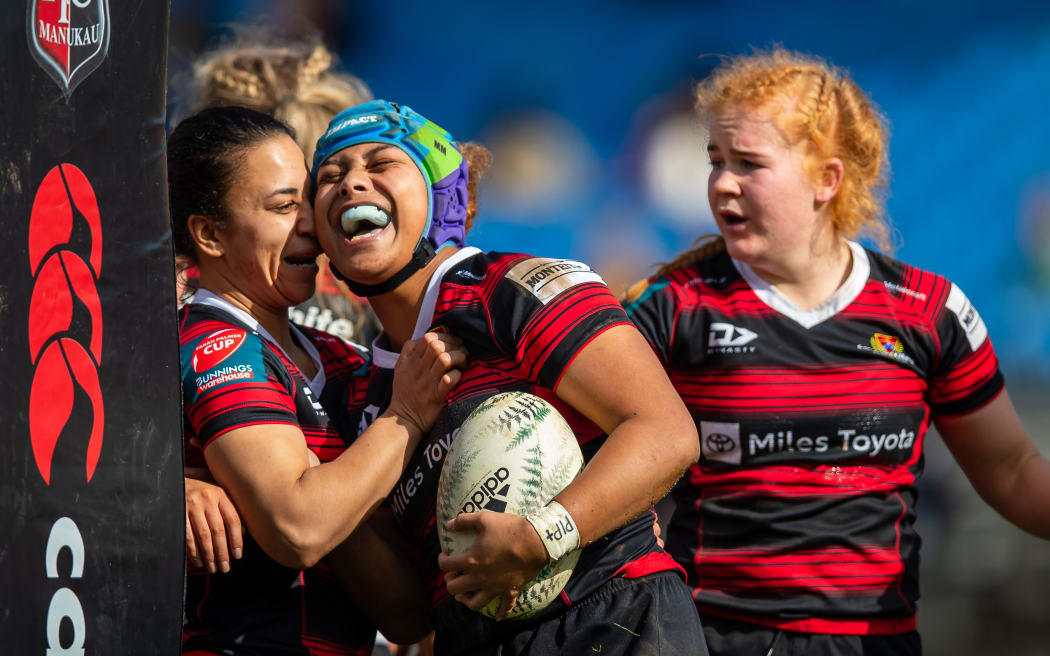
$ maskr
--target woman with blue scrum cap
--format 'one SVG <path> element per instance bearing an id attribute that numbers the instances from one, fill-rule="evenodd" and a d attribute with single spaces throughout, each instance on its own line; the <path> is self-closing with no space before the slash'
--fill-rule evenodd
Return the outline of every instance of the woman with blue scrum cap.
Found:
<path id="1" fill-rule="evenodd" d="M 465 244 L 475 211 L 475 187 L 487 161 L 487 151 L 473 144 L 457 144 L 446 131 L 405 106 L 379 100 L 342 111 L 318 142 L 312 172 L 317 236 L 335 271 L 355 293 L 368 297 L 385 330 L 373 344 L 373 367 L 367 393 L 349 400 L 344 411 L 362 430 L 389 401 L 391 372 L 405 343 L 427 331 L 449 331 L 463 340 L 472 357 L 432 431 L 412 456 L 389 501 L 405 534 L 421 546 L 439 654 L 627 654 L 675 649 L 690 654 L 706 654 L 700 624 L 677 567 L 656 543 L 648 509 L 698 456 L 695 426 L 647 345 L 599 277 L 583 263 L 511 253 L 484 253 Z M 524 390 L 550 401 L 571 424 L 588 461 L 585 471 L 541 512 L 529 517 L 488 512 L 459 515 L 448 528 L 479 534 L 468 553 L 440 555 L 433 511 L 442 458 L 461 421 L 479 404 L 497 392 Z M 580 563 L 558 600 L 529 619 L 499 622 L 475 612 L 497 596 L 503 598 L 497 616 L 505 617 L 518 591 L 550 561 L 581 547 Z M 572 526 L 572 531 L 546 531 L 555 524 Z"/>
<path id="2" fill-rule="evenodd" d="M 291 324 L 287 309 L 313 295 L 320 248 L 315 237 L 309 180 L 303 155 L 288 127 L 271 117 L 238 106 L 202 110 L 176 126 L 167 143 L 169 197 L 176 250 L 199 265 L 201 287 L 180 312 L 180 347 L 186 431 L 186 464 L 207 469 L 229 493 L 250 532 L 235 567 L 226 562 L 204 569 L 202 561 L 188 567 L 183 652 L 187 654 L 368 654 L 378 625 L 391 637 L 412 642 L 429 631 L 418 581 L 367 519 L 395 482 L 407 458 L 434 421 L 466 355 L 452 336 L 430 334 L 409 344 L 398 369 L 394 404 L 374 418 L 368 430 L 350 430 L 341 415 L 323 410 L 367 385 L 367 355 L 340 338 Z M 221 537 L 224 513 L 204 513 L 212 535 Z M 349 582 L 341 592 L 335 579 Z"/>

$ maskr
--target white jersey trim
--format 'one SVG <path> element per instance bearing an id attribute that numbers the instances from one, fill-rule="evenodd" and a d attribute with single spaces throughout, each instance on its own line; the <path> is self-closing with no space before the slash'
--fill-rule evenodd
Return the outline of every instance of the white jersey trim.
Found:
<path id="1" fill-rule="evenodd" d="M 232 315 L 262 337 L 272 346 L 278 350 L 295 366 L 294 361 L 259 322 L 252 315 L 221 297 L 201 287 L 187 302 L 187 305 L 195 303 L 217 308 Z M 312 379 L 306 381 L 314 398 L 319 398 L 326 384 L 326 375 L 319 353 L 314 345 L 293 322 L 288 323 L 293 336 L 307 353 L 315 364 L 317 373 Z"/>
<path id="2" fill-rule="evenodd" d="M 968 341 L 972 351 L 976 351 L 989 335 L 985 324 L 975 308 L 963 292 L 955 283 L 951 283 L 950 292 L 944 306 L 953 312 Z"/>
<path id="3" fill-rule="evenodd" d="M 846 240 L 852 252 L 852 265 L 850 274 L 840 287 L 827 299 L 810 310 L 801 310 L 773 285 L 760 277 L 749 264 L 731 258 L 735 267 L 759 299 L 774 310 L 798 323 L 808 329 L 830 318 L 853 302 L 863 289 L 870 274 L 870 264 L 865 249 L 854 241 Z"/>
<path id="4" fill-rule="evenodd" d="M 413 334 L 411 339 L 418 339 L 425 333 L 432 323 L 437 300 L 440 290 L 440 285 L 445 275 L 452 267 L 466 259 L 482 252 L 478 247 L 463 247 L 440 264 L 428 281 L 422 304 L 418 315 Z M 393 369 L 399 357 L 399 353 L 384 348 L 379 344 L 388 342 L 385 332 L 381 332 L 372 342 L 373 364 L 378 367 L 388 369 Z"/>

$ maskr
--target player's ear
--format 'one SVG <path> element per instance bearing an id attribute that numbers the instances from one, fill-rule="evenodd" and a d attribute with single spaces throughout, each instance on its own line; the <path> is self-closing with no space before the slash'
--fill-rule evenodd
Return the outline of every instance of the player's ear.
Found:
<path id="1" fill-rule="evenodd" d="M 822 204 L 831 201 L 837 193 L 843 179 L 844 171 L 844 165 L 838 157 L 825 160 L 820 170 L 815 191 L 815 202 Z"/>
<path id="2" fill-rule="evenodd" d="M 217 258 L 225 255 L 225 249 L 219 234 L 219 227 L 214 219 L 200 214 L 193 214 L 187 220 L 187 227 L 190 235 L 195 244 L 199 254 Z"/>

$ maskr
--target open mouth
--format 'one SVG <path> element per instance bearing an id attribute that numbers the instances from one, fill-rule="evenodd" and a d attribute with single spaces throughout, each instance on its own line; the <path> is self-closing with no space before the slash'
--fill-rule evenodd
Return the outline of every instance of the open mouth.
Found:
<path id="1" fill-rule="evenodd" d="M 360 239 L 376 235 L 391 222 L 389 213 L 373 205 L 361 205 L 349 208 L 340 215 L 341 228 L 349 238 L 351 242 Z"/>
<path id="2" fill-rule="evenodd" d="M 724 223 L 728 225 L 739 225 L 747 222 L 747 218 L 732 211 L 723 210 L 719 214 Z"/>
<path id="3" fill-rule="evenodd" d="M 316 260 L 317 258 L 317 254 L 310 256 L 288 256 L 282 259 L 283 261 L 292 266 L 305 268 L 317 266 Z"/>

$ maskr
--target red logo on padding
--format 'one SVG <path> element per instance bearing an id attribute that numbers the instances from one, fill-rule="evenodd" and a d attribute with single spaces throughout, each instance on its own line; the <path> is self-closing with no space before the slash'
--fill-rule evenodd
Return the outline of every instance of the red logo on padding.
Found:
<path id="1" fill-rule="evenodd" d="M 192 367 L 197 374 L 214 368 L 236 352 L 244 342 L 247 336 L 246 331 L 233 328 L 228 328 L 209 334 L 195 347 L 192 359 Z"/>
<path id="2" fill-rule="evenodd" d="M 60 436 L 68 429 L 79 432 L 87 427 L 72 421 L 77 388 L 88 399 L 92 415 L 87 442 L 85 466 L 86 479 L 90 482 L 98 463 L 104 436 L 105 414 L 98 369 L 102 353 L 103 321 L 98 282 L 102 259 L 101 221 L 95 193 L 83 172 L 71 164 L 61 164 L 50 170 L 41 183 L 34 198 L 29 225 L 29 265 L 34 278 L 28 317 L 28 336 L 30 356 L 34 368 L 29 401 L 29 432 L 35 463 L 45 483 L 50 484 L 52 460 Z"/>
<path id="3" fill-rule="evenodd" d="M 96 468 L 102 447 L 104 424 L 104 409 L 97 369 L 94 361 L 79 343 L 71 339 L 62 338 L 51 342 L 38 362 L 30 391 L 29 424 L 34 457 L 39 470 L 46 483 L 50 484 L 51 460 L 60 435 L 68 423 L 72 413 L 76 383 L 90 400 L 93 416 L 88 443 L 86 459 L 86 479 L 90 481 Z"/>
<path id="4" fill-rule="evenodd" d="M 48 337 L 70 329 L 77 301 L 81 304 L 90 318 L 91 338 L 89 346 L 96 361 L 101 361 L 102 319 L 100 301 L 93 274 L 77 255 L 65 249 L 52 254 L 40 269 L 31 295 L 29 321 L 29 342 L 31 358 L 35 361 Z"/>

